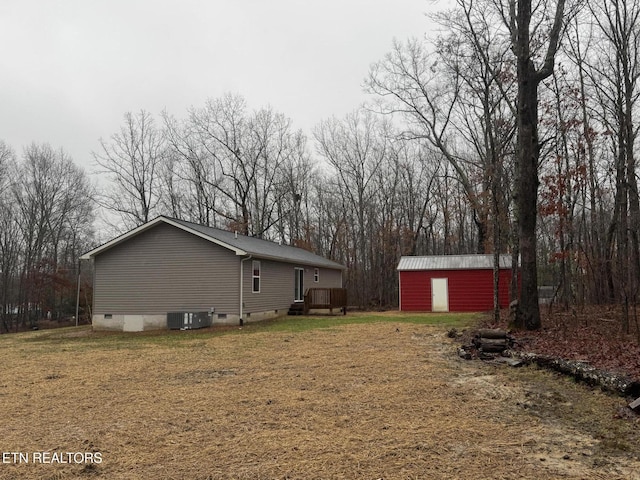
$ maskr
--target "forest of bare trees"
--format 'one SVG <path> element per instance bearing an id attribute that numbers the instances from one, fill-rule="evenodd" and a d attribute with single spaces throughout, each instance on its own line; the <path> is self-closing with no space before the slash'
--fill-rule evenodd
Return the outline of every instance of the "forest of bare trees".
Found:
<path id="1" fill-rule="evenodd" d="M 48 144 L 32 144 L 25 148 L 19 161 L 11 148 L 0 141 L 0 303 L 3 307 L 0 331 L 9 331 L 20 324 L 34 326 L 40 318 L 47 317 L 54 319 L 75 310 L 79 255 L 92 245 L 94 212 L 93 191 L 87 175 L 61 150 L 55 150 Z"/>
<path id="2" fill-rule="evenodd" d="M 398 305 L 397 263 L 401 255 L 472 253 L 512 253 L 522 264 L 521 327 L 539 328 L 536 285 L 553 285 L 557 305 L 620 304 L 623 331 L 638 323 L 636 311 L 640 289 L 640 213 L 635 148 L 640 119 L 638 106 L 640 66 L 640 0 L 559 1 L 547 0 L 456 0 L 454 7 L 432 17 L 438 28 L 421 38 L 393 40 L 388 53 L 362 75 L 370 101 L 341 118 L 326 118 L 305 134 L 294 127 L 295 121 L 271 107 L 249 106 L 240 94 L 226 94 L 183 112 L 126 112 L 120 131 L 103 138 L 94 154 L 94 172 L 101 179 L 96 188 L 63 151 L 33 143 L 18 156 L 11 147 L 0 143 L 0 301 L 4 305 L 2 330 L 9 330 L 17 312 L 24 323 L 37 314 L 68 315 L 73 311 L 78 254 L 95 244 L 94 217 L 106 217 L 111 237 L 162 214 L 299 246 L 346 264 L 345 282 L 351 305 L 368 308 Z"/>

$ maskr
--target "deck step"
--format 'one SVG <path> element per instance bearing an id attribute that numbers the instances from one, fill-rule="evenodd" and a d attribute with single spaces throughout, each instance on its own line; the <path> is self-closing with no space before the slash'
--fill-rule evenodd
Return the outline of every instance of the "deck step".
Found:
<path id="1" fill-rule="evenodd" d="M 298 302 L 291 304 L 288 311 L 288 315 L 304 315 L 304 303 L 299 303 Z"/>

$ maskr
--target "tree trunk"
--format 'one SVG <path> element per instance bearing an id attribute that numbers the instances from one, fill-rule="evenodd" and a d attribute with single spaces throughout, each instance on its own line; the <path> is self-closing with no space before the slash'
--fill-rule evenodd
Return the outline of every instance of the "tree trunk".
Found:
<path id="1" fill-rule="evenodd" d="M 537 71 L 532 59 L 530 30 L 533 10 L 531 0 L 511 0 L 509 3 L 511 22 L 509 26 L 512 38 L 512 46 L 517 59 L 518 98 L 517 107 L 518 138 L 517 167 L 518 173 L 516 203 L 519 224 L 518 226 L 522 279 L 520 299 L 516 313 L 515 323 L 517 327 L 535 330 L 541 327 L 537 287 L 536 239 L 538 175 L 538 163 L 540 151 L 538 136 L 538 84 L 552 74 L 562 28 L 565 0 L 558 0 L 554 17 L 554 22 L 549 34 L 549 42 L 543 66 Z"/>
<path id="2" fill-rule="evenodd" d="M 537 112 L 538 94 L 535 68 L 530 58 L 525 58 L 518 61 L 519 88 L 518 93 L 518 156 L 519 174 L 516 201 L 519 223 L 519 247 L 521 258 L 521 290 L 516 319 L 516 327 L 531 330 L 539 329 L 541 325 L 537 286 L 536 232 L 537 214 L 537 195 L 539 182 L 538 175 L 538 160 L 540 148 L 537 129 L 538 117 Z"/>

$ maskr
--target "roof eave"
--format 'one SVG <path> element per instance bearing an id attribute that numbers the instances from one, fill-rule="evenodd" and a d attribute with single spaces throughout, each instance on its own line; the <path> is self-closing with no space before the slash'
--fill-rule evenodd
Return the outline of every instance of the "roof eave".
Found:
<path id="1" fill-rule="evenodd" d="M 334 265 L 323 264 L 320 262 L 316 262 L 300 260 L 280 256 L 268 255 L 260 253 L 247 251 L 249 252 L 244 253 L 247 255 L 251 255 L 257 259 L 260 259 L 276 261 L 282 263 L 290 263 L 308 266 L 313 267 L 317 267 L 333 269 L 338 270 L 345 270 L 348 268 L 340 264 L 334 262 Z"/>

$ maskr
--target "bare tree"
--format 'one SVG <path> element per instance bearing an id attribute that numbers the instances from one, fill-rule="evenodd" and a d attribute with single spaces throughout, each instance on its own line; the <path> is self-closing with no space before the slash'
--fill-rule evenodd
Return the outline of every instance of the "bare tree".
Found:
<path id="1" fill-rule="evenodd" d="M 420 142 L 402 142 L 399 146 L 400 150 L 397 167 L 400 178 L 397 193 L 399 197 L 398 214 L 399 221 L 405 230 L 404 234 L 400 236 L 400 254 L 405 255 L 423 255 L 429 253 L 426 244 L 426 237 L 425 233 L 434 222 L 437 212 L 433 210 L 435 188 L 439 178 L 443 159 L 441 154 Z"/>
<path id="2" fill-rule="evenodd" d="M 9 182 L 9 174 L 10 164 L 15 161 L 15 154 L 11 148 L 4 142 L 0 139 L 0 191 L 4 191 L 7 187 Z"/>
<path id="3" fill-rule="evenodd" d="M 215 213 L 226 221 L 227 226 L 246 234 L 259 237 L 268 237 L 278 221 L 275 197 L 282 177 L 282 169 L 296 152 L 296 136 L 292 128 L 290 119 L 270 108 L 265 108 L 249 113 L 244 99 L 240 96 L 228 94 L 221 98 L 207 101 L 205 108 L 190 110 L 189 122 L 193 131 L 197 133 L 200 149 L 206 153 L 215 173 L 213 186 L 218 193 L 218 200 L 212 207 Z"/>
<path id="4" fill-rule="evenodd" d="M 371 279 L 367 273 L 370 268 L 370 257 L 367 253 L 368 241 L 370 232 L 367 228 L 375 193 L 375 179 L 389 150 L 389 126 L 380 118 L 365 110 L 357 110 L 342 120 L 334 118 L 321 122 L 314 131 L 318 152 L 333 169 L 337 177 L 337 187 L 341 194 L 344 217 L 352 233 L 352 257 L 349 266 L 353 267 L 349 274 L 353 276 L 352 281 L 358 287 L 357 299 L 363 307 L 368 301 L 367 297 L 370 291 Z"/>
<path id="5" fill-rule="evenodd" d="M 367 82 L 368 91 L 388 100 L 380 105 L 382 113 L 400 113 L 407 123 L 404 138 L 423 138 L 440 151 L 451 166 L 466 195 L 478 233 L 476 251 L 482 253 L 492 250 L 491 220 L 492 204 L 490 200 L 491 182 L 502 178 L 501 172 L 507 150 L 511 148 L 512 129 L 510 92 L 513 82 L 507 58 L 508 48 L 486 13 L 470 1 L 459 0 L 458 9 L 437 15 L 435 19 L 448 29 L 430 47 L 427 41 L 410 40 L 405 44 L 395 42 L 392 51 L 372 67 Z"/>
<path id="6" fill-rule="evenodd" d="M 443 194 L 439 197 L 447 204 L 443 206 L 444 252 L 452 253 L 451 234 L 454 222 L 462 245 L 470 238 L 476 239 L 475 251 L 479 253 L 493 252 L 495 256 L 495 316 L 499 313 L 497 298 L 499 253 L 510 245 L 508 214 L 511 182 L 506 167 L 512 155 L 515 128 L 514 113 L 515 66 L 510 58 L 508 36 L 501 25 L 498 12 L 487 1 L 457 0 L 457 8 L 437 14 L 433 18 L 446 29 L 431 43 L 412 40 L 405 44 L 395 43 L 392 52 L 372 67 L 367 83 L 368 91 L 391 101 L 382 104 L 382 113 L 401 113 L 408 125 L 404 138 L 424 138 L 441 153 L 452 168 L 453 177 L 445 176 L 437 188 L 458 189 L 452 182 L 458 181 L 468 202 L 462 203 Z M 466 228 L 468 204 L 474 227 Z"/>
<path id="7" fill-rule="evenodd" d="M 592 74 L 599 80 L 594 82 L 603 110 L 603 121 L 612 134 L 610 138 L 615 167 L 615 196 L 614 213 L 609 230 L 609 251 L 616 253 L 616 289 L 623 307 L 622 324 L 624 332 L 629 332 L 629 309 L 636 306 L 640 279 L 640 206 L 636 168 L 635 151 L 638 132 L 638 123 L 635 119 L 640 91 L 637 86 L 640 75 L 640 1 L 607 0 L 600 2 L 588 2 L 601 41 L 598 46 L 599 60 L 591 63 Z"/>
<path id="8" fill-rule="evenodd" d="M 307 137 L 299 130 L 291 138 L 291 153 L 283 163 L 276 184 L 277 191 L 275 197 L 277 213 L 277 227 L 281 241 L 311 250 L 313 249 L 312 232 L 310 216 L 310 204 L 312 200 L 310 194 L 310 186 L 318 180 L 313 162 L 307 149 Z"/>
<path id="9" fill-rule="evenodd" d="M 148 112 L 142 110 L 135 115 L 129 112 L 124 115 L 124 124 L 118 133 L 112 135 L 109 142 L 100 140 L 102 150 L 98 153 L 94 152 L 93 157 L 99 168 L 97 173 L 106 175 L 109 182 L 102 193 L 98 197 L 98 203 L 109 212 L 116 215 L 123 223 L 118 229 L 123 231 L 140 225 L 150 220 L 158 203 L 158 173 L 164 147 L 162 137 L 152 117 Z"/>
<path id="10" fill-rule="evenodd" d="M 531 35 L 541 35 L 542 23 L 531 24 L 535 14 L 531 0 L 498 0 L 500 10 L 511 35 L 512 50 L 516 58 L 518 87 L 517 102 L 517 180 L 515 197 L 516 201 L 522 278 L 520 295 L 516 318 L 516 327 L 534 330 L 541 327 L 537 285 L 537 265 L 536 234 L 538 191 L 539 182 L 538 173 L 541 146 L 538 131 L 538 89 L 541 82 L 552 74 L 562 31 L 565 0 L 558 0 L 555 6 L 555 13 L 550 15 L 548 1 L 536 5 L 536 10 L 545 20 L 550 16 L 554 20 L 548 31 L 548 40 L 541 65 L 536 67 L 536 62 L 541 38 L 537 36 L 535 44 Z"/>
<path id="11" fill-rule="evenodd" d="M 93 209 L 91 200 L 92 190 L 84 172 L 62 150 L 56 151 L 47 144 L 41 145 L 33 144 L 25 149 L 23 162 L 17 166 L 15 176 L 21 180 L 12 182 L 12 199 L 16 204 L 15 218 L 21 241 L 21 258 L 19 288 L 16 303 L 20 310 L 22 323 L 35 322 L 44 310 L 56 311 L 71 292 L 76 260 L 82 248 L 86 248 L 92 232 Z"/>
<path id="12" fill-rule="evenodd" d="M 475 212 L 483 210 L 481 203 L 482 197 L 476 190 L 478 183 L 473 175 L 475 171 L 464 151 L 456 140 L 459 132 L 455 124 L 455 116 L 462 89 L 463 80 L 458 70 L 453 70 L 453 77 L 439 74 L 444 67 L 438 55 L 429 52 L 424 44 L 416 40 L 411 40 L 404 44 L 395 42 L 392 50 L 384 59 L 373 66 L 367 81 L 367 90 L 389 101 L 380 105 L 381 113 L 401 113 L 407 122 L 407 130 L 402 134 L 405 139 L 425 139 L 441 152 L 453 168 L 467 195 L 468 200 Z M 442 54 L 451 57 L 457 55 L 456 51 L 448 50 Z M 479 223 L 480 230 L 486 231 L 486 225 Z M 459 45 L 451 43 L 449 47 L 457 49 Z M 484 215 L 476 215 L 480 222 Z"/>
<path id="13" fill-rule="evenodd" d="M 7 315 L 11 308 L 10 303 L 15 286 L 19 265 L 21 242 L 17 220 L 17 214 L 16 205 L 11 194 L 12 184 L 15 180 L 16 166 L 15 154 L 9 146 L 0 140 L 0 316 L 4 330 L 9 332 L 11 323 Z"/>
<path id="14" fill-rule="evenodd" d="M 164 124 L 164 134 L 167 144 L 166 154 L 163 162 L 161 171 L 162 185 L 162 201 L 165 206 L 164 209 L 174 216 L 209 226 L 217 226 L 219 219 L 216 210 L 220 208 L 219 189 L 222 179 L 215 159 L 202 144 L 200 136 L 195 125 L 190 121 L 179 121 L 165 112 L 163 116 Z"/>
<path id="15" fill-rule="evenodd" d="M 457 0 L 458 9 L 436 16 L 440 24 L 448 27 L 450 35 L 439 39 L 440 56 L 453 72 L 459 72 L 465 90 L 459 101 L 463 128 L 458 128 L 459 135 L 467 140 L 473 158 L 478 158 L 478 167 L 481 174 L 479 195 L 487 200 L 478 202 L 473 214 L 480 235 L 478 249 L 481 253 L 492 251 L 494 256 L 493 280 L 494 300 L 494 320 L 499 320 L 499 283 L 500 253 L 510 244 L 509 225 L 507 220 L 511 187 L 507 166 L 511 161 L 515 128 L 515 116 L 514 91 L 515 83 L 514 66 L 509 54 L 509 44 L 500 25 L 498 14 L 487 1 L 479 0 Z M 446 54 L 454 49 L 455 44 L 460 55 L 451 56 Z M 511 245 L 515 257 L 518 250 Z"/>
<path id="16" fill-rule="evenodd" d="M 607 80 L 592 68 L 592 56 L 600 57 L 596 45 L 597 38 L 589 9 L 585 9 L 570 22 L 565 51 L 567 58 L 575 67 L 575 83 L 580 111 L 581 131 L 580 145 L 585 157 L 587 180 L 581 214 L 581 222 L 584 227 L 584 244 L 588 268 L 584 281 L 590 293 L 586 300 L 597 303 L 610 302 L 613 298 L 611 249 L 606 247 L 606 234 L 608 218 L 607 194 L 605 187 L 605 176 L 601 174 L 608 169 L 599 164 L 599 160 L 607 157 L 605 141 L 603 115 L 597 113 L 598 91 Z"/>

